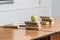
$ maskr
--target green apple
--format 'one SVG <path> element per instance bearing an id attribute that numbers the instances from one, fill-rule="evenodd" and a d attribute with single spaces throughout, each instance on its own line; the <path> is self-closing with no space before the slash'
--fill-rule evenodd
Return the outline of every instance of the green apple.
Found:
<path id="1" fill-rule="evenodd" d="M 32 15 L 34 16 L 31 16 L 31 21 L 34 22 L 36 21 L 36 16 Z"/>

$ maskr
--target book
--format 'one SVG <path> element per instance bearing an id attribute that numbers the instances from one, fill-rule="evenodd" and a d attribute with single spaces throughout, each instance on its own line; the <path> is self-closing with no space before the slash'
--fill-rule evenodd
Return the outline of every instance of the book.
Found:
<path id="1" fill-rule="evenodd" d="M 40 19 L 43 21 L 47 21 L 52 22 L 52 20 L 53 19 L 44 17 Z"/>
<path id="2" fill-rule="evenodd" d="M 16 28 L 17 29 L 21 27 L 25 27 L 25 24 L 19 23 L 15 23 L 11 24 L 3 25 L 4 28 Z"/>

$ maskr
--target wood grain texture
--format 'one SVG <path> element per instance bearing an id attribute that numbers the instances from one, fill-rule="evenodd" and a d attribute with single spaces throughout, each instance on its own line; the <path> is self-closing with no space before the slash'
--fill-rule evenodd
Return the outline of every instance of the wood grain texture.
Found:
<path id="1" fill-rule="evenodd" d="M 55 33 L 57 34 L 54 34 L 50 36 L 50 40 L 60 40 L 60 33 Z"/>
<path id="2" fill-rule="evenodd" d="M 0 40 L 27 40 L 34 39 L 40 37 L 38 38 L 43 37 L 45 37 L 47 35 L 52 34 L 52 32 L 47 32 L 35 30 L 25 30 L 19 29 L 7 28 L 0 28 Z"/>

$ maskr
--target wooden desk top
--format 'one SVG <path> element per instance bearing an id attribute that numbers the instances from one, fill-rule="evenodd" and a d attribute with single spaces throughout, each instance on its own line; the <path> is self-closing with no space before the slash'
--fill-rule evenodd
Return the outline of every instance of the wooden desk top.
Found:
<path id="1" fill-rule="evenodd" d="M 23 29 L 25 30 L 20 29 L 16 29 L 8 28 L 0 28 L 0 40 L 30 40 L 36 38 L 40 37 L 38 38 L 44 37 L 53 33 L 53 32 L 40 31 L 36 30 L 27 30 Z"/>

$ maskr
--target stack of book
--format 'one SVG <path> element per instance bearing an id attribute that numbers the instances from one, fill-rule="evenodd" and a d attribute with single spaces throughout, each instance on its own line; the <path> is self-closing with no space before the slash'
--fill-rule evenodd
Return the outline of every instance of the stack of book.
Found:
<path id="1" fill-rule="evenodd" d="M 47 16 L 40 16 L 41 20 L 41 22 L 39 23 L 47 25 L 45 24 L 51 24 L 52 20 L 51 17 Z"/>
<path id="2" fill-rule="evenodd" d="M 38 28 L 39 26 L 37 22 L 28 21 L 23 22 L 26 24 L 26 29 L 40 29 Z"/>

